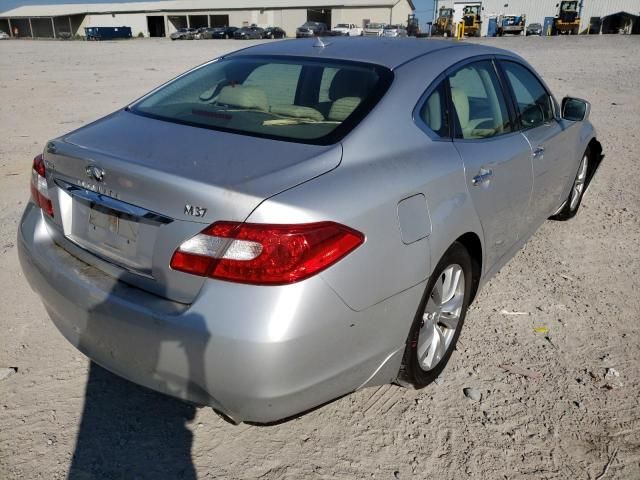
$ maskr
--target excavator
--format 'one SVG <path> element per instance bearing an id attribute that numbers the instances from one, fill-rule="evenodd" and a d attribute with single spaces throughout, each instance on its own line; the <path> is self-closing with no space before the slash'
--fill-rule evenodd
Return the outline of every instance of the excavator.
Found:
<path id="1" fill-rule="evenodd" d="M 464 35 L 472 37 L 479 37 L 481 33 L 481 5 L 470 5 L 464 7 L 462 20 L 464 25 Z"/>
<path id="2" fill-rule="evenodd" d="M 579 34 L 580 20 L 578 9 L 578 0 L 570 0 L 568 1 L 560 1 L 558 14 L 554 20 L 554 26 L 553 30 L 556 35 L 561 34 Z"/>
<path id="3" fill-rule="evenodd" d="M 452 8 L 441 7 L 439 11 L 438 16 L 436 20 L 433 33 L 436 35 L 451 36 L 453 35 L 453 21 L 454 9 Z"/>

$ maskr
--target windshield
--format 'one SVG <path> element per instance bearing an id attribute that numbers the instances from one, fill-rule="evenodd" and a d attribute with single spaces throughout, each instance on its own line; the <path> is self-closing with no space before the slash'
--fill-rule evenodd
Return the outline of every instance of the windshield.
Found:
<path id="1" fill-rule="evenodd" d="M 131 112 L 163 120 L 249 135 L 309 143 L 324 144 L 334 143 L 348 133 L 367 113 L 385 93 L 392 79 L 392 74 L 387 68 L 363 63 L 285 57 L 237 56 L 219 60 L 198 68 L 161 88 L 130 107 Z"/>
<path id="2" fill-rule="evenodd" d="M 338 24 L 337 23 L 336 28 L 349 28 L 349 25 L 345 24 Z"/>
<path id="3" fill-rule="evenodd" d="M 384 24 L 378 23 L 371 23 L 367 25 L 367 28 L 375 29 L 379 29 L 384 28 Z"/>

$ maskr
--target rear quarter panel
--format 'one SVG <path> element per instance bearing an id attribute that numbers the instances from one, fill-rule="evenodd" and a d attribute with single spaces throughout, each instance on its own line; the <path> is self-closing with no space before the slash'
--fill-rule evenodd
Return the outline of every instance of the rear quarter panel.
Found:
<path id="1" fill-rule="evenodd" d="M 343 141 L 343 160 L 337 169 L 269 199 L 261 204 L 247 220 L 253 222 L 307 222 L 327 220 L 337 221 L 363 232 L 366 237 L 365 244 L 325 271 L 321 275 L 351 309 L 360 311 L 426 280 L 434 266 L 453 242 L 464 233 L 473 232 L 482 240 L 482 230 L 468 195 L 462 162 L 451 141 L 434 141 L 414 123 L 413 110 L 424 91 L 443 70 L 431 61 L 432 55 L 399 68 L 389 91 L 367 118 Z M 398 202 L 415 194 L 425 195 L 431 226 L 431 235 L 407 245 L 403 243 L 398 220 Z"/>

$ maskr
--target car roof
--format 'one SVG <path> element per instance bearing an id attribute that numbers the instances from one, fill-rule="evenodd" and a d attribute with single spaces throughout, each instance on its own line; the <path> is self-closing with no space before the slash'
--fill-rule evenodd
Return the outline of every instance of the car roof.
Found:
<path id="1" fill-rule="evenodd" d="M 274 55 L 325 58 L 329 60 L 340 60 L 355 61 L 376 64 L 392 69 L 396 68 L 416 58 L 449 48 L 464 48 L 469 56 L 497 54 L 518 57 L 510 51 L 484 45 L 472 44 L 451 40 L 440 40 L 411 38 L 357 37 L 327 37 L 320 40 L 326 46 L 320 47 L 318 38 L 287 40 L 277 42 L 261 44 L 234 52 L 227 56 L 260 55 Z"/>

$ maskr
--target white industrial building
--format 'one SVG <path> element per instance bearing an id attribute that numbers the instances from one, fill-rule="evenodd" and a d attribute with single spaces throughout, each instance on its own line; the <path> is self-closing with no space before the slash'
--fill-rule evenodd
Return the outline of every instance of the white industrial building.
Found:
<path id="1" fill-rule="evenodd" d="M 84 35 L 84 27 L 131 27 L 134 36 L 167 36 L 182 27 L 227 26 L 241 27 L 255 24 L 259 26 L 280 26 L 291 36 L 295 36 L 295 29 L 307 21 L 322 21 L 331 26 L 341 23 L 365 24 L 369 22 L 394 23 L 406 23 L 408 16 L 415 9 L 411 0 L 179 0 L 91 2 L 82 3 L 48 0 L 3 0 L 0 4 L 0 29 L 14 36 L 25 37 L 56 37 L 62 34 Z"/>
<path id="2" fill-rule="evenodd" d="M 626 28 L 631 33 L 640 33 L 640 0 L 579 0 L 580 24 L 580 33 L 599 33 L 604 25 L 604 33 L 613 33 Z M 526 15 L 526 24 L 539 23 L 544 26 L 545 18 L 554 18 L 558 13 L 560 0 L 481 0 L 475 1 L 453 0 L 435 0 L 435 19 L 441 7 L 454 8 L 454 21 L 460 21 L 464 7 L 468 5 L 482 5 L 482 34 L 486 34 L 488 22 L 490 18 L 502 15 Z"/>

